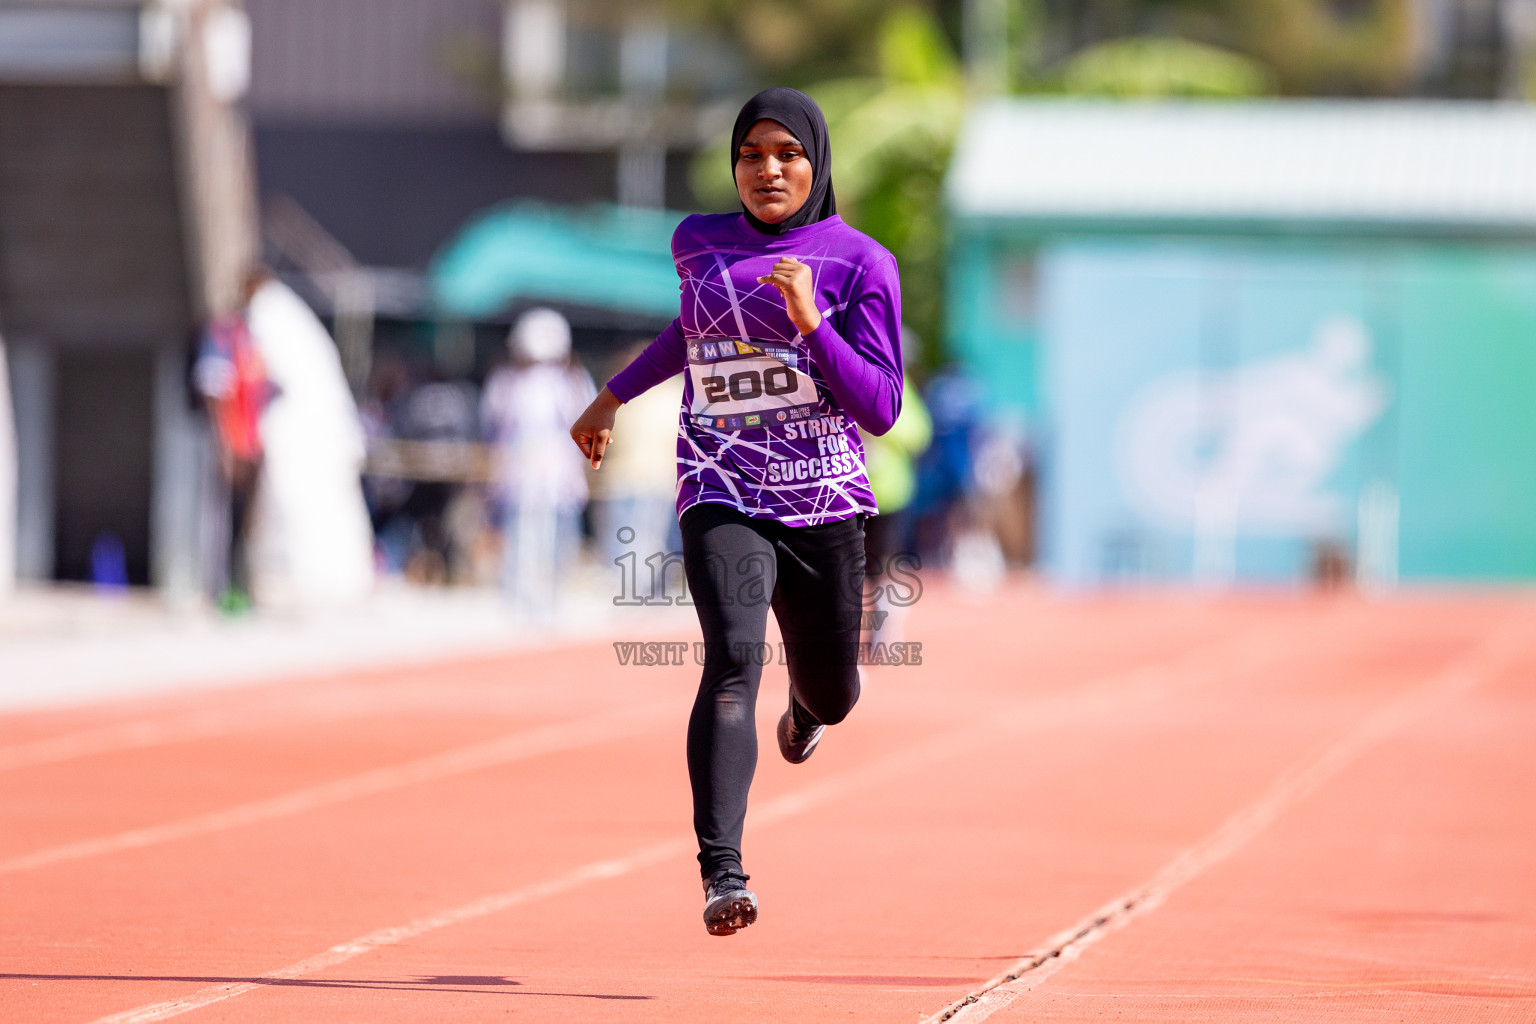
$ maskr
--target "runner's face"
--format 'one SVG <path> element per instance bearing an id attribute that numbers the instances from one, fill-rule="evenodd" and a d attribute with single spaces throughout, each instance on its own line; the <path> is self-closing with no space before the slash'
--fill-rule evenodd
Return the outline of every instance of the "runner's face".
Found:
<path id="1" fill-rule="evenodd" d="M 740 146 L 735 167 L 735 180 L 741 200 L 750 213 L 764 223 L 776 224 L 790 217 L 804 205 L 811 190 L 813 175 L 811 162 L 800 142 L 778 122 L 765 119 L 757 122 L 750 128 Z"/>

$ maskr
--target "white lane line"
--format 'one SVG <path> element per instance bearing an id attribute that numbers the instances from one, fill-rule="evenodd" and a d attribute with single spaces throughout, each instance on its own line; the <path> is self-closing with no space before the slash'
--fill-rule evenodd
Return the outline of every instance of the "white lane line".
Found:
<path id="1" fill-rule="evenodd" d="M 1265 628 L 1199 648 L 1169 664 L 1109 676 L 1069 694 L 1025 700 L 976 726 L 952 732 L 836 774 L 763 803 L 748 814 L 751 827 L 769 826 L 865 788 L 879 785 L 942 760 L 972 754 L 981 744 L 1029 732 L 1045 731 L 1113 709 L 1118 711 L 1162 696 L 1171 684 L 1228 679 L 1236 666 L 1250 668 L 1274 658 L 1285 650 L 1274 630 Z M 589 883 L 615 878 L 696 849 L 691 837 L 643 847 L 619 858 L 590 863 L 544 881 L 492 895 L 398 926 L 380 929 L 251 980 L 214 985 L 183 997 L 139 1007 L 101 1018 L 91 1024 L 145 1024 L 184 1014 L 270 985 L 321 971 L 382 947 L 398 944 L 430 932 L 567 892 Z M 1214 654 L 1217 662 L 1204 673 L 1195 671 L 1195 662 Z"/>
<path id="2" fill-rule="evenodd" d="M 570 723 L 547 726 L 417 760 L 168 823 L 70 843 L 0 860 L 0 875 L 32 870 L 60 863 L 151 846 L 292 815 L 421 782 L 432 781 L 538 755 L 588 746 L 645 731 L 676 710 L 674 702 L 663 701 Z M 1109 676 L 1062 697 L 1037 698 L 1022 705 L 1032 714 L 1048 714 L 1056 702 L 1104 701 L 1131 689 L 1162 686 L 1169 679 L 1182 678 L 1186 683 L 1197 677 L 1199 662 L 1211 662 L 1204 670 L 1205 677 L 1218 678 L 1247 662 L 1272 658 L 1279 650 L 1280 637 L 1272 628 L 1261 628 L 1196 648 L 1165 665 Z"/>
<path id="3" fill-rule="evenodd" d="M 293 725 L 315 725 L 402 712 L 442 714 L 526 713 L 529 697 L 540 693 L 544 683 L 498 683 L 493 686 L 444 687 L 428 672 L 419 677 L 389 682 L 343 685 L 240 702 L 231 706 L 130 720 L 0 747 L 0 771 L 41 766 L 94 756 L 244 734 Z"/>
<path id="4" fill-rule="evenodd" d="M 578 720 L 534 728 L 392 766 L 380 768 L 287 793 L 175 821 L 48 848 L 0 861 L 0 876 L 106 854 L 133 850 L 313 811 L 320 808 L 421 783 L 436 781 L 538 756 L 597 745 L 645 732 L 676 716 L 676 701 L 649 703 Z"/>
<path id="5" fill-rule="evenodd" d="M 457 907 L 417 919 L 403 925 L 380 929 L 266 974 L 258 980 L 222 984 L 208 987 L 182 998 L 146 1005 L 104 1017 L 92 1024 L 145 1024 L 173 1017 L 271 985 L 321 971 L 383 947 L 395 945 L 433 931 L 486 916 L 524 904 L 564 893 L 590 882 L 619 877 L 659 861 L 682 855 L 695 848 L 691 837 L 645 847 L 621 858 L 590 863 L 541 882 L 484 897 Z"/>
<path id="6" fill-rule="evenodd" d="M 697 842 L 691 837 L 642 847 L 622 857 L 589 863 L 541 882 L 484 897 L 401 925 L 379 929 L 264 975 L 256 980 L 214 985 L 184 997 L 139 1007 L 98 1019 L 92 1024 L 140 1024 L 167 1019 L 274 984 L 319 972 L 383 947 L 399 944 L 428 933 L 570 891 L 588 883 L 617 878 L 662 861 L 691 854 Z M 971 729 L 949 735 L 905 754 L 888 756 L 776 798 L 751 813 L 753 826 L 767 826 L 806 812 L 837 797 L 917 769 L 933 761 L 973 750 L 982 731 Z"/>
<path id="7" fill-rule="evenodd" d="M 236 707 L 127 721 L 0 747 L 0 771 L 41 766 L 106 754 L 243 734 L 284 725 L 325 723 L 387 712 L 389 708 L 373 704 L 361 693 L 301 699 L 299 705 L 277 712 L 265 707 Z"/>
<path id="8" fill-rule="evenodd" d="M 313 725 L 408 711 L 434 714 L 483 713 L 526 714 L 530 697 L 547 697 L 547 685 L 544 681 L 442 684 L 440 664 L 393 668 L 371 667 L 358 670 L 380 678 L 365 682 L 324 678 L 296 692 L 291 679 L 274 679 L 275 693 L 267 686 L 242 687 L 240 694 L 216 693 L 219 707 L 144 717 L 0 746 L 0 771 L 42 766 L 95 756 L 250 733 L 294 724 Z M 541 654 L 558 645 L 531 645 L 493 658 L 480 654 L 467 662 L 472 667 Z M 465 667 L 453 659 L 446 664 L 458 671 Z M 588 645 L 573 644 L 572 651 Z"/>
<path id="9" fill-rule="evenodd" d="M 1449 701 L 1466 694 L 1493 673 L 1505 666 L 1525 648 L 1533 632 L 1527 614 L 1495 633 L 1430 678 L 1385 702 L 1348 732 L 1280 774 L 1259 797 L 1230 816 L 1216 830 L 1175 857 L 1143 884 L 1122 894 L 1058 934 L 965 997 L 924 1020 L 921 1024 L 978 1024 L 1037 987 L 1107 935 L 1156 910 L 1174 892 L 1218 863 L 1231 857 L 1271 825 L 1281 814 L 1321 787 L 1381 743 Z"/>

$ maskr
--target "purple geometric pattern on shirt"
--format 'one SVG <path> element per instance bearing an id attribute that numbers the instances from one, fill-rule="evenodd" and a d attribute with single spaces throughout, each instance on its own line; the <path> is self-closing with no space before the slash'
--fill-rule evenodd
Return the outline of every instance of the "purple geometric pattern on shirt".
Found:
<path id="1" fill-rule="evenodd" d="M 791 525 L 814 525 L 877 512 L 865 469 L 863 449 L 855 423 L 839 408 L 806 343 L 787 316 L 782 296 L 774 287 L 757 283 L 786 252 L 811 267 L 818 306 L 835 328 L 872 263 L 889 257 L 882 248 L 844 224 L 823 222 L 779 236 L 743 237 L 739 215 L 688 217 L 674 237 L 674 256 L 682 283 L 680 327 L 694 363 L 703 339 L 729 339 L 796 349 L 795 369 L 809 376 L 818 391 L 815 407 L 805 418 L 779 423 L 767 415 L 759 428 L 722 429 L 699 422 L 689 413 L 694 404 L 694 379 L 687 375 L 678 433 L 678 512 L 702 502 L 726 503 L 751 516 L 776 519 Z"/>

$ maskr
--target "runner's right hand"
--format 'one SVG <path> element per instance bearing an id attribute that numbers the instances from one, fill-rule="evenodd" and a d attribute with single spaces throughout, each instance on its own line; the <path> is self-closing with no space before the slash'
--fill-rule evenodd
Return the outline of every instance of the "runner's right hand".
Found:
<path id="1" fill-rule="evenodd" d="M 570 429 L 570 435 L 594 469 L 599 469 L 605 448 L 612 443 L 612 429 L 614 425 L 616 411 L 622 404 L 605 385 Z"/>

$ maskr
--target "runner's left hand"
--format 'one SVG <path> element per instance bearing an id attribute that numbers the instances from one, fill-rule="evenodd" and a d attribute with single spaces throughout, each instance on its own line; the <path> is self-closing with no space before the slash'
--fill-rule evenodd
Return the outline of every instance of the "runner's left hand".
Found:
<path id="1" fill-rule="evenodd" d="M 784 256 L 777 261 L 769 274 L 756 280 L 761 284 L 770 284 L 777 288 L 785 300 L 786 312 L 802 336 L 812 333 L 821 324 L 821 315 L 815 306 L 813 276 L 810 267 L 791 256 Z"/>

